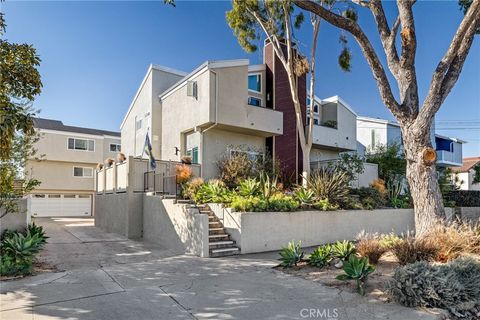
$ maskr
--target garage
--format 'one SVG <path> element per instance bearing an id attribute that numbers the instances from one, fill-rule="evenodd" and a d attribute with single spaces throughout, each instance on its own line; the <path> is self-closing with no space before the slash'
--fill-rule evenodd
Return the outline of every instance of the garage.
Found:
<path id="1" fill-rule="evenodd" d="M 33 194 L 31 200 L 31 212 L 33 217 L 67 217 L 90 216 L 92 212 L 92 194 Z"/>

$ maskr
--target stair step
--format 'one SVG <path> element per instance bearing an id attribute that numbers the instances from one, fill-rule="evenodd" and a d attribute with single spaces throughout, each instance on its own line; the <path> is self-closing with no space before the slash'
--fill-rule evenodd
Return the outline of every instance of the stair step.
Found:
<path id="1" fill-rule="evenodd" d="M 224 231 L 224 228 L 222 227 L 219 227 L 215 228 L 209 228 L 209 231 Z"/>
<path id="2" fill-rule="evenodd" d="M 221 241 L 211 242 L 210 241 L 209 246 L 226 245 L 233 245 L 235 242 L 232 240 L 227 240 L 225 241 Z"/>
<path id="3" fill-rule="evenodd" d="M 209 244 L 210 242 L 214 242 L 216 241 L 211 241 L 210 239 L 220 239 L 225 238 L 229 239 L 229 235 L 227 234 L 216 234 L 212 235 L 209 235 L 209 240 Z"/>
<path id="4" fill-rule="evenodd" d="M 233 248 L 228 248 L 214 249 L 210 250 L 210 257 L 221 257 L 225 256 L 236 255 L 240 253 L 240 249 L 237 247 L 231 247 Z"/>

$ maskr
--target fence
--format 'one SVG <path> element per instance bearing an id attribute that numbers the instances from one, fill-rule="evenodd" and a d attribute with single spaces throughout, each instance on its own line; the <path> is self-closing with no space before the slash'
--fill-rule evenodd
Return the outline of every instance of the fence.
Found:
<path id="1" fill-rule="evenodd" d="M 176 195 L 177 190 L 176 177 L 176 166 L 182 163 L 177 162 L 158 160 L 155 171 L 150 170 L 150 165 L 148 160 L 131 157 L 127 160 L 121 163 L 115 163 L 111 166 L 96 171 L 95 178 L 96 194 L 113 193 L 121 193 L 125 192 L 129 189 L 134 192 L 152 192 L 161 194 Z M 201 167 L 197 164 L 188 165 L 192 171 L 192 175 L 199 177 L 201 174 Z"/>
<path id="2" fill-rule="evenodd" d="M 359 174 L 355 173 L 353 178 L 351 182 L 350 181 L 350 186 L 354 188 L 367 187 L 374 181 L 372 180 L 378 179 L 378 165 L 371 163 L 363 162 L 363 172 Z M 320 168 L 335 167 L 339 160 L 334 159 L 332 160 L 327 160 L 311 162 L 311 170 L 314 171 L 320 169 Z"/>

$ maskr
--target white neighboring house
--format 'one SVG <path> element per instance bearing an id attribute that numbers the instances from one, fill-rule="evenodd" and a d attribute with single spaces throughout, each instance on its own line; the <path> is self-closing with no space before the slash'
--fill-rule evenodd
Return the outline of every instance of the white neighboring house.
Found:
<path id="1" fill-rule="evenodd" d="M 398 123 L 391 121 L 382 119 L 359 116 L 357 119 L 357 137 L 358 145 L 357 152 L 360 154 L 365 154 L 365 151 L 374 149 L 377 145 L 386 145 L 395 143 L 402 144 L 401 131 Z M 434 133 L 436 129 L 432 129 L 432 144 L 437 153 L 437 165 L 441 167 L 457 167 L 462 166 L 462 145 L 465 141 L 455 138 L 445 136 Z"/>
<path id="2" fill-rule="evenodd" d="M 451 167 L 452 171 L 457 175 L 458 179 L 458 187 L 462 190 L 480 190 L 480 181 L 476 182 L 475 181 L 476 170 L 480 170 L 480 157 L 468 157 L 463 159 L 463 165 L 460 167 Z"/>
<path id="3" fill-rule="evenodd" d="M 34 122 L 34 127 L 40 135 L 40 140 L 35 144 L 38 156 L 42 156 L 42 160 L 30 159 L 27 163 L 27 170 L 32 177 L 41 181 L 41 185 L 31 193 L 31 212 L 33 217 L 70 216 L 91 216 L 94 211 L 93 205 L 94 183 L 94 170 L 98 163 L 103 163 L 106 158 L 114 158 L 121 150 L 120 141 L 120 133 L 116 132 L 71 126 L 64 125 L 61 121 L 48 119 L 36 118 Z"/>

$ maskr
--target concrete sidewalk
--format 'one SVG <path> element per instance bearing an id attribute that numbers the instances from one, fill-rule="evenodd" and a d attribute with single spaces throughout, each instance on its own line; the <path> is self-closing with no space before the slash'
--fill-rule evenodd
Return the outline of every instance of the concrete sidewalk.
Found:
<path id="1" fill-rule="evenodd" d="M 93 219 L 38 219 L 37 223 L 45 226 L 50 237 L 48 246 L 40 257 L 64 271 L 53 273 L 45 273 L 19 280 L 1 283 L 0 320 L 39 319 L 216 319 L 400 319 L 437 319 L 434 315 L 392 304 L 385 304 L 295 277 L 271 269 L 276 263 L 277 254 L 250 255 L 216 259 L 209 259 L 183 255 L 111 234 L 106 234 L 93 227 Z"/>

